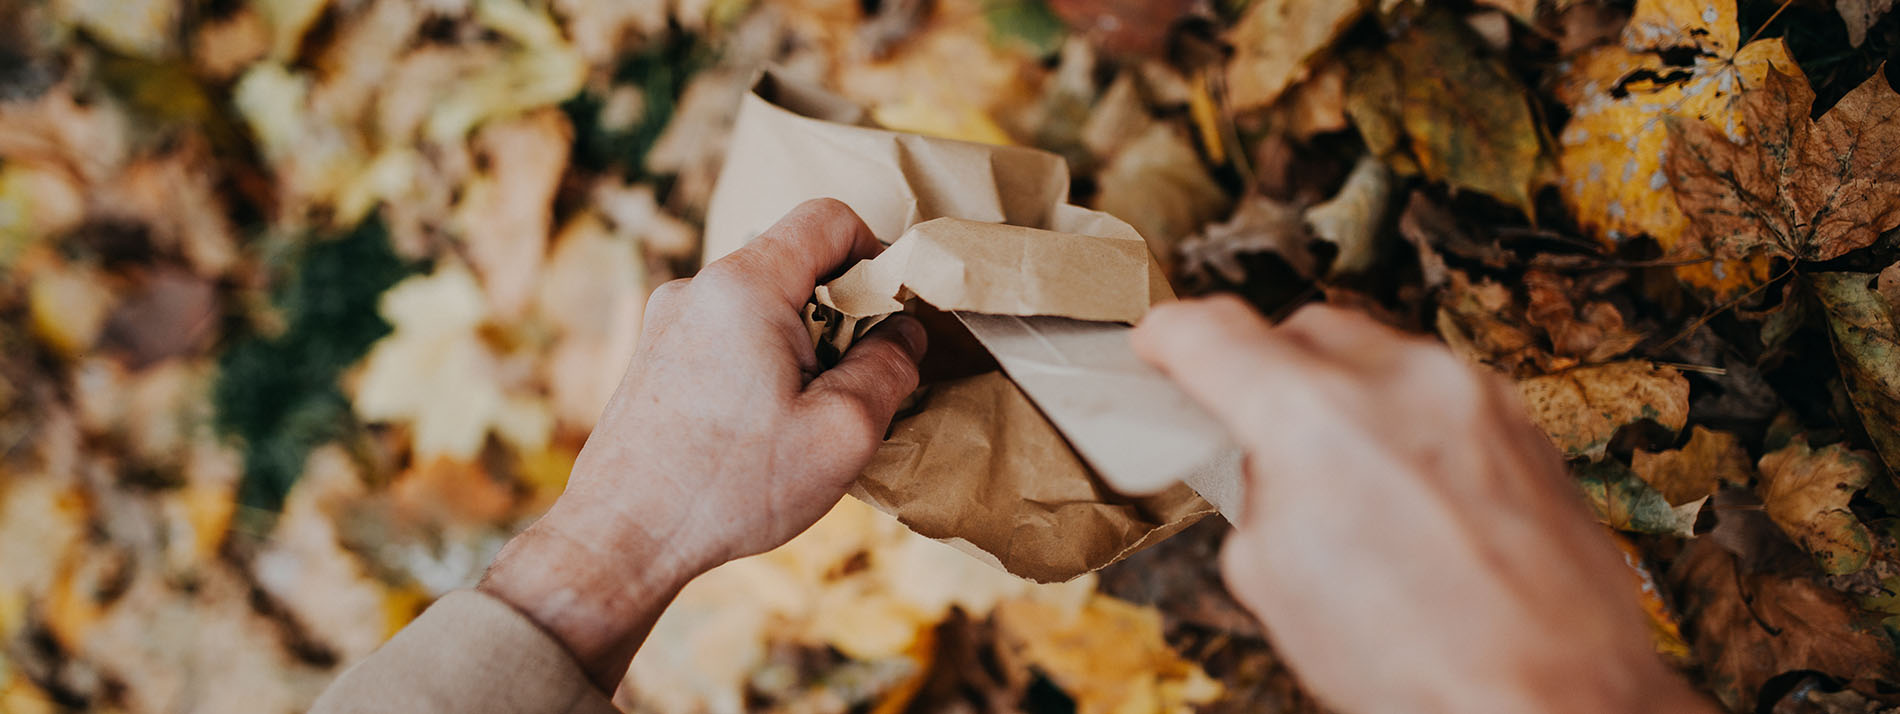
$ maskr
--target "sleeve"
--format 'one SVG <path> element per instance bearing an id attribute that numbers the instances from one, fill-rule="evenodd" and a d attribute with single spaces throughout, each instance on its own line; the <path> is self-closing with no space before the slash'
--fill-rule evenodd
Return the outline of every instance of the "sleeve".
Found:
<path id="1" fill-rule="evenodd" d="M 618 710 L 589 680 L 575 660 L 558 642 L 506 603 L 485 594 L 467 589 L 443 597 L 374 653 L 346 671 L 317 699 L 311 714 L 455 712 L 473 714 L 619 714 Z"/>

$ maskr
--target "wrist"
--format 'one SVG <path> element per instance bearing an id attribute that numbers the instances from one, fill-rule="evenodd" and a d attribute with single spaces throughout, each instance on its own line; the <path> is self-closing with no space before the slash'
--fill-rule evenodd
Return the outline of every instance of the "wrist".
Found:
<path id="1" fill-rule="evenodd" d="M 681 547 L 689 539 L 680 537 L 685 519 L 668 516 L 667 509 L 649 509 L 656 513 L 640 514 L 602 508 L 599 501 L 563 496 L 547 514 L 505 546 L 477 589 L 511 605 L 557 640 L 603 690 L 611 694 L 655 620 L 682 587 L 707 567 L 695 548 Z"/>

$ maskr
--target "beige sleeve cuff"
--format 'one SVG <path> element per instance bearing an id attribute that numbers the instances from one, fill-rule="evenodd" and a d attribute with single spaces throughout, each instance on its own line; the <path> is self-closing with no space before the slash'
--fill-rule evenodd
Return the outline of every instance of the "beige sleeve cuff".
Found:
<path id="1" fill-rule="evenodd" d="M 568 652 L 554 639 L 506 603 L 485 594 L 467 589 L 446 595 L 374 653 L 345 672 L 321 696 L 311 710 L 312 714 L 446 712 L 477 714 L 619 714 L 608 698 L 595 688 Z"/>

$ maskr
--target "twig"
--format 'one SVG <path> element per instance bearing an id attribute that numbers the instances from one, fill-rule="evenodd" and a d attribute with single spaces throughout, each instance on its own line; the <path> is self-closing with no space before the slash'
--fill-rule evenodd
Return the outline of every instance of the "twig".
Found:
<path id="1" fill-rule="evenodd" d="M 1786 270 L 1724 304 L 1708 311 L 1669 339 L 1649 351 L 1651 357 L 1660 355 L 1663 351 L 1691 334 L 1716 316 L 1737 306 L 1742 302 L 1795 272 L 1795 265 L 1791 263 Z"/>
<path id="2" fill-rule="evenodd" d="M 1749 44 L 1758 39 L 1765 30 L 1792 4 L 1793 0 L 1784 0 L 1774 13 L 1766 20 L 1756 30 L 1748 39 L 1736 47 L 1735 51 L 1739 52 L 1741 47 Z M 1730 61 L 1734 60 L 1731 56 Z"/>

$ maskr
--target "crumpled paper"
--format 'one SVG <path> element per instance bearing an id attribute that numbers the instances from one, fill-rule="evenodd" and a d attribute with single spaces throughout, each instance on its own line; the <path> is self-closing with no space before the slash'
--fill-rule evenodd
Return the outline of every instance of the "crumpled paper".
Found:
<path id="1" fill-rule="evenodd" d="M 933 335 L 922 386 L 851 493 L 890 514 L 920 534 L 945 541 L 1021 577 L 1042 581 L 1063 581 L 1100 568 L 1180 530 L 1217 509 L 1237 516 L 1241 456 L 1217 423 L 1129 350 L 1126 332 L 1155 303 L 1174 296 L 1140 234 L 1114 216 L 1067 204 L 1069 172 L 1061 157 L 1033 149 L 975 144 L 861 127 L 865 112 L 841 99 L 768 70 L 744 100 L 707 220 L 706 262 L 737 249 L 803 200 L 832 196 L 852 207 L 889 249 L 816 290 L 806 316 L 822 356 L 842 354 L 852 340 L 895 311 L 918 311 Z M 963 362 L 946 370 L 929 364 L 947 353 Z M 982 349 L 957 349 L 972 338 Z"/>

